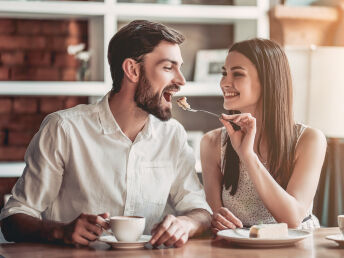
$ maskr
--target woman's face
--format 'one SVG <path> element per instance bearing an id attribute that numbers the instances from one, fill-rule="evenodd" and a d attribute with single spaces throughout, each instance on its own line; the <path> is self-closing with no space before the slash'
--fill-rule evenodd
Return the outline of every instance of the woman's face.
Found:
<path id="1" fill-rule="evenodd" d="M 224 108 L 227 110 L 238 110 L 244 113 L 248 112 L 252 114 L 256 114 L 259 106 L 261 95 L 261 87 L 258 75 L 257 70 L 252 62 L 245 56 L 239 52 L 233 51 L 228 54 L 223 69 L 222 73 L 223 75 L 220 84 L 224 97 Z"/>

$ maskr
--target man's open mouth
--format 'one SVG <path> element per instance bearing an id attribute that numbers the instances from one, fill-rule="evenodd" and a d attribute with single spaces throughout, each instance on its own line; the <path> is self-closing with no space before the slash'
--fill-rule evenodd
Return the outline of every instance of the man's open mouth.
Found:
<path id="1" fill-rule="evenodd" d="M 172 97 L 179 91 L 179 88 L 174 87 L 171 89 L 165 89 L 163 93 L 163 97 L 165 98 L 166 102 L 170 102 L 172 101 Z"/>

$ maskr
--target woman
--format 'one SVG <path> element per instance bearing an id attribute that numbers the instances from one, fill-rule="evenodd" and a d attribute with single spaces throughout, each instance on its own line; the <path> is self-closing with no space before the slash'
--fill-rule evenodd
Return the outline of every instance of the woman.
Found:
<path id="1" fill-rule="evenodd" d="M 223 76 L 220 83 L 224 98 L 224 108 L 231 111 L 232 115 L 223 114 L 220 120 L 225 126 L 209 132 L 204 136 L 201 142 L 201 154 L 203 177 L 207 200 L 214 212 L 212 226 L 214 232 L 225 229 L 247 226 L 263 223 L 275 223 L 286 222 L 290 228 L 315 228 L 320 226 L 317 219 L 312 213 L 313 200 L 317 187 L 326 150 L 326 139 L 321 131 L 294 122 L 292 108 L 292 82 L 287 58 L 280 46 L 270 40 L 260 39 L 253 39 L 234 44 L 229 50 L 223 69 Z M 239 114 L 234 114 L 233 110 L 240 111 Z"/>

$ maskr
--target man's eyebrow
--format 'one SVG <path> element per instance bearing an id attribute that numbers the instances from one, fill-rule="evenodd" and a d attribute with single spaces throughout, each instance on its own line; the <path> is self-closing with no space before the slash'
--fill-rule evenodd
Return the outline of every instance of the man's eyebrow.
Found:
<path id="1" fill-rule="evenodd" d="M 166 58 L 164 59 L 162 59 L 157 62 L 157 64 L 160 64 L 164 62 L 169 62 L 173 64 L 174 65 L 178 65 L 178 62 L 174 60 Z M 179 65 L 181 66 L 184 64 L 182 63 Z"/>

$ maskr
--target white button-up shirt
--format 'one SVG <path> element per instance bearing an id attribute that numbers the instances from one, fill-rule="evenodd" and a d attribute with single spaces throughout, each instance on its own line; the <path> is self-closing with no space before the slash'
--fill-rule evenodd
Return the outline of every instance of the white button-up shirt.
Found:
<path id="1" fill-rule="evenodd" d="M 161 220 L 168 207 L 173 207 L 176 215 L 181 214 L 196 208 L 202 208 L 212 212 L 205 200 L 204 192 L 194 169 L 195 161 L 192 150 L 187 143 L 186 133 L 182 126 L 173 118 L 165 123 L 150 115 L 145 126 L 133 142 L 122 132 L 110 111 L 107 94 L 101 101 L 95 104 L 83 105 L 50 114 L 43 121 L 39 131 L 32 140 L 27 150 L 25 157 L 26 166 L 22 176 L 18 180 L 12 191 L 12 195 L 1 212 L 0 219 L 16 213 L 24 213 L 35 217 L 57 221 L 66 222 L 73 221 L 81 212 L 96 214 L 108 212 L 112 215 L 133 215 L 146 217 L 146 228 L 145 233 L 149 233 L 153 225 Z"/>

